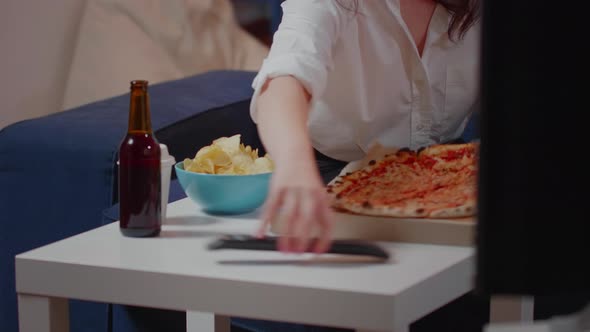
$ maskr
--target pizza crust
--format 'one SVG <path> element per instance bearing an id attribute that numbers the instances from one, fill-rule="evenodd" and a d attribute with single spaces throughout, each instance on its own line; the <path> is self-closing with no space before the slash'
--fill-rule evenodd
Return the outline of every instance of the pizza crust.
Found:
<path id="1" fill-rule="evenodd" d="M 422 218 L 428 216 L 428 211 L 421 206 L 417 205 L 413 206 L 395 207 L 376 206 L 372 206 L 365 204 L 348 204 L 344 209 L 351 212 L 364 215 L 378 216 L 408 218 Z"/>
<path id="2" fill-rule="evenodd" d="M 466 149 L 468 150 L 472 150 L 478 145 L 475 143 L 465 143 L 461 144 L 438 144 L 429 146 L 419 150 L 418 153 L 419 155 L 432 156 L 439 156 L 444 155 L 450 152 L 459 151 Z"/>
<path id="3" fill-rule="evenodd" d="M 431 211 L 429 214 L 429 217 L 434 218 L 454 218 L 469 217 L 475 215 L 477 212 L 477 205 L 475 199 L 469 199 L 461 205 L 454 207 L 443 208 Z"/>

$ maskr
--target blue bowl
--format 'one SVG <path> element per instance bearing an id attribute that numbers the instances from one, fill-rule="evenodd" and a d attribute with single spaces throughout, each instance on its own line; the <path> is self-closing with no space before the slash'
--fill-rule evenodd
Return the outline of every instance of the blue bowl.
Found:
<path id="1" fill-rule="evenodd" d="M 182 162 L 178 162 L 175 166 L 176 175 L 182 188 L 190 199 L 202 207 L 206 213 L 215 214 L 240 214 L 249 212 L 255 210 L 263 204 L 268 194 L 270 179 L 272 173 L 265 173 L 249 175 L 223 175 L 207 174 L 185 171 Z"/>

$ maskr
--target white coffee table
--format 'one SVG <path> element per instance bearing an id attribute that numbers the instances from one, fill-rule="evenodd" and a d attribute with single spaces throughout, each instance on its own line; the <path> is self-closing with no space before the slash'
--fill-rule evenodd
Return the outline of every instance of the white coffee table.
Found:
<path id="1" fill-rule="evenodd" d="M 16 256 L 16 287 L 18 291 L 20 332 L 68 331 L 68 299 L 75 299 L 188 311 L 187 326 L 190 331 L 229 331 L 229 316 L 352 328 L 365 331 L 406 331 L 411 323 L 467 292 L 472 288 L 474 249 L 469 247 L 443 246 L 400 243 L 382 243 L 392 256 L 391 262 L 379 264 L 328 262 L 313 261 L 313 255 L 287 255 L 275 252 L 230 250 L 208 251 L 205 246 L 221 234 L 250 234 L 258 227 L 257 214 L 231 217 L 214 217 L 205 215 L 187 198 L 168 205 L 168 217 L 159 238 L 127 238 L 120 235 L 116 222 Z"/>

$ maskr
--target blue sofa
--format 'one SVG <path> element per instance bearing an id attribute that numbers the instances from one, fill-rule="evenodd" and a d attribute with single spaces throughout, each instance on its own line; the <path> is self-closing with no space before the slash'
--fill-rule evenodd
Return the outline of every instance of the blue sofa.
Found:
<path id="1" fill-rule="evenodd" d="M 100 226 L 111 221 L 102 212 L 117 202 L 115 159 L 118 146 L 126 131 L 127 125 L 129 98 L 127 94 L 56 114 L 13 124 L 0 131 L 0 208 L 2 212 L 0 234 L 0 332 L 18 331 L 14 270 L 14 255 Z M 235 71 L 215 71 L 179 80 L 150 86 L 152 125 L 160 142 L 168 145 L 170 153 L 178 160 L 193 156 L 199 147 L 209 144 L 213 138 L 241 133 L 246 144 L 262 148 L 248 111 L 249 102 L 252 92 L 250 85 L 255 73 Z M 171 330 L 169 325 L 178 322 L 178 313 L 160 314 L 154 323 L 142 317 L 151 317 L 149 310 L 78 301 L 70 301 L 71 331 L 108 331 L 111 325 L 114 332 Z M 165 325 L 167 329 L 160 329 L 158 324 Z"/>

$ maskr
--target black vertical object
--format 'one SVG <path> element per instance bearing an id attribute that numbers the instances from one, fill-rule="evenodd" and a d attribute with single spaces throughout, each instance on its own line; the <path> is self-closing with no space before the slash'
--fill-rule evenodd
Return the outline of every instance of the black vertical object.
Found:
<path id="1" fill-rule="evenodd" d="M 590 152 L 590 123 L 585 113 L 590 113 L 590 77 L 588 73 L 588 16 L 578 3 L 571 2 L 487 0 L 483 2 L 481 82 L 482 106 L 480 122 L 481 138 L 479 186 L 479 209 L 477 239 L 477 265 L 476 290 L 482 294 L 571 295 L 590 294 L 590 191 L 589 180 L 590 164 L 585 160 Z"/>

